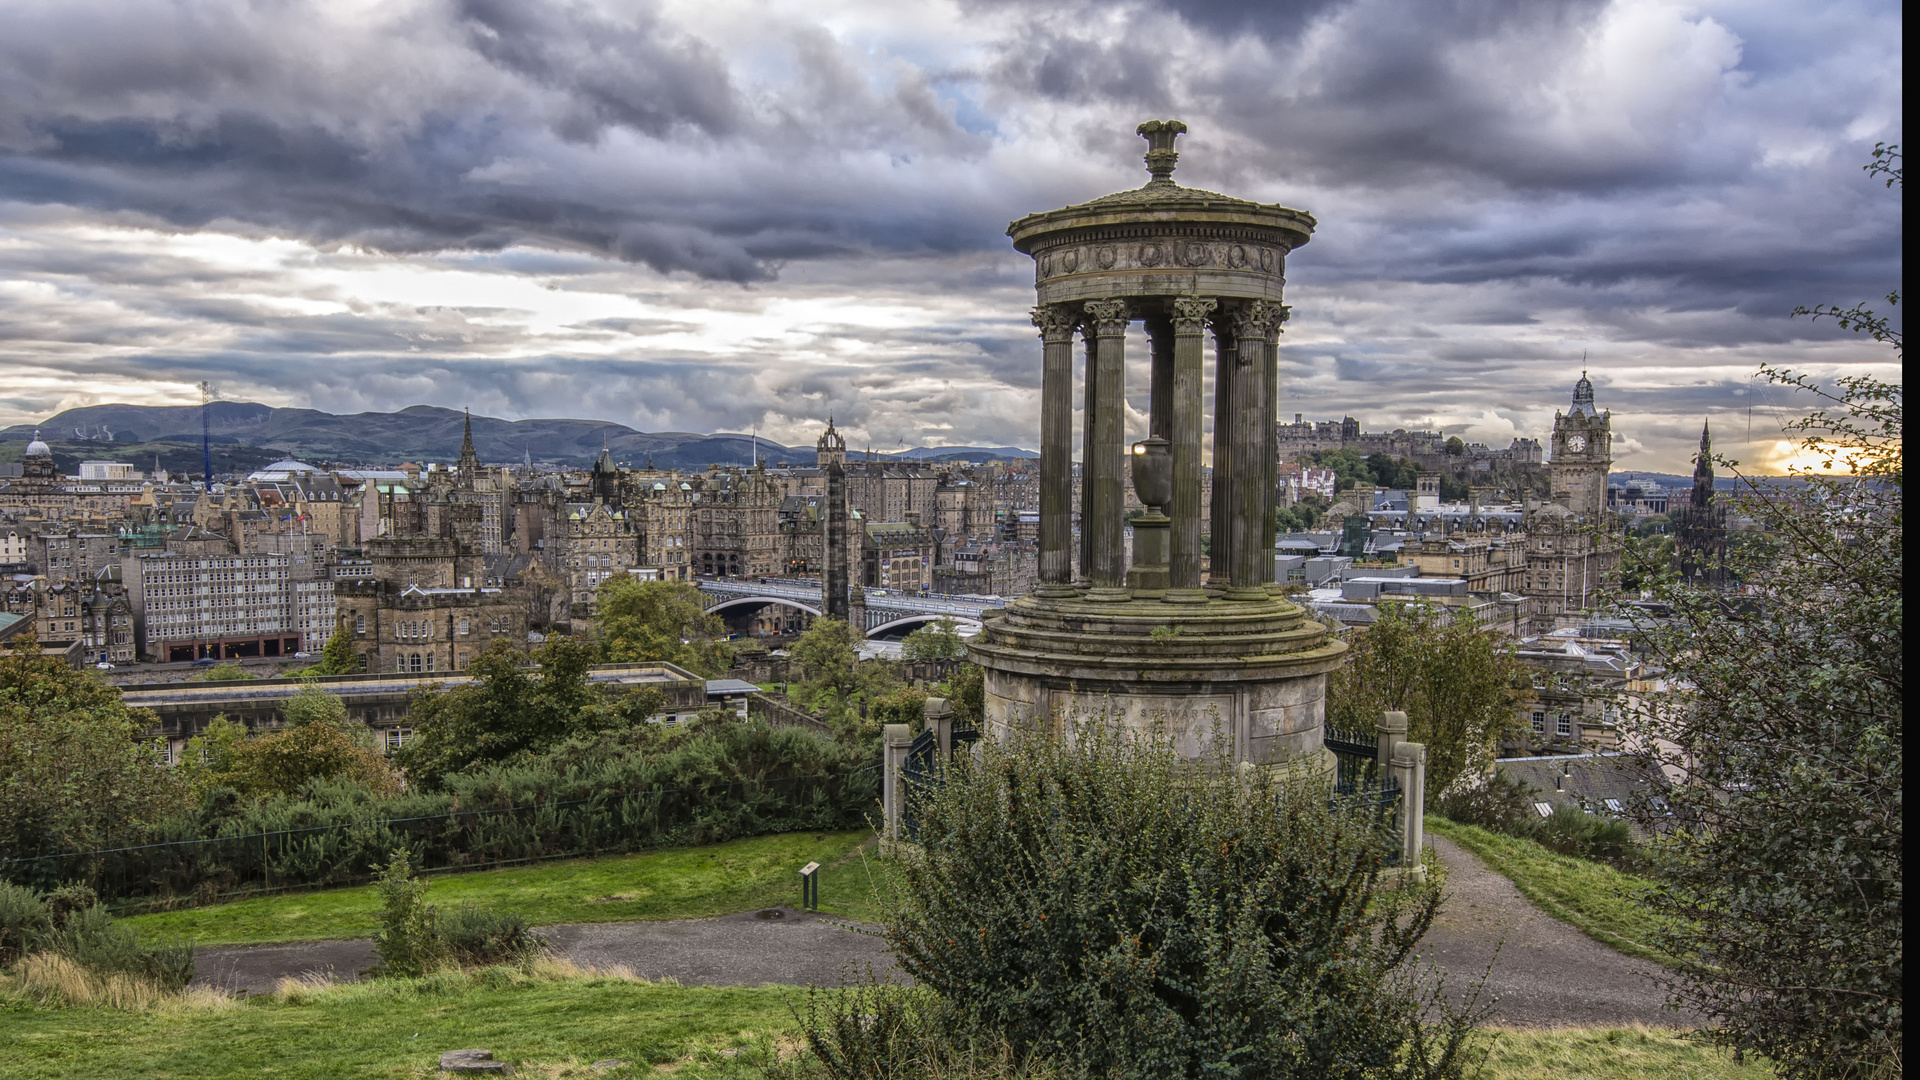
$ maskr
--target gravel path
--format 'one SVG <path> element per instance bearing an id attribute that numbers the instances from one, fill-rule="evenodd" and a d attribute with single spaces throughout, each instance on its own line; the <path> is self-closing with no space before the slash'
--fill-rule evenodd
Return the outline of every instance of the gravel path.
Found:
<path id="1" fill-rule="evenodd" d="M 1689 1024 L 1693 1018 L 1662 1010 L 1657 965 L 1620 955 L 1534 908 L 1507 879 L 1485 868 L 1475 857 L 1440 837 L 1428 836 L 1448 870 L 1446 907 L 1423 943 L 1422 956 L 1440 967 L 1455 994 L 1462 994 L 1493 964 L 1482 998 L 1492 997 L 1494 1022 L 1521 1026 L 1655 1024 Z M 673 978 L 686 985 L 841 984 L 844 973 L 885 975 L 894 965 L 881 941 L 838 920 L 780 907 L 717 918 L 551 926 L 539 930 L 559 955 L 585 966 L 624 965 L 645 978 Z M 343 981 L 354 979 L 377 959 L 367 939 L 201 948 L 196 983 L 251 993 L 269 992 L 281 977 L 321 974 Z"/>
<path id="2" fill-rule="evenodd" d="M 893 969 L 892 957 L 878 938 L 848 928 L 856 925 L 783 907 L 714 918 L 622 923 L 556 925 L 538 929 L 557 955 L 587 967 L 625 966 L 644 978 L 674 978 L 684 985 L 841 984 L 843 969 L 863 976 L 869 966 L 877 977 Z M 233 992 L 266 993 L 282 978 L 321 975 L 350 982 L 378 961 L 369 939 L 355 939 L 248 946 L 209 946 L 198 950 L 196 984 L 219 987 Z"/>
<path id="3" fill-rule="evenodd" d="M 1475 856 L 1447 840 L 1429 833 L 1428 840 L 1447 868 L 1447 902 L 1422 944 L 1422 957 L 1439 965 L 1455 995 L 1460 996 L 1493 965 L 1481 999 L 1493 998 L 1493 1021 L 1517 1026 L 1618 1025 L 1636 1022 L 1662 1026 L 1688 1026 L 1698 1019 L 1661 1008 L 1665 993 L 1654 982 L 1664 971 L 1659 965 L 1620 954 L 1533 907 L 1508 879 L 1486 868 Z"/>

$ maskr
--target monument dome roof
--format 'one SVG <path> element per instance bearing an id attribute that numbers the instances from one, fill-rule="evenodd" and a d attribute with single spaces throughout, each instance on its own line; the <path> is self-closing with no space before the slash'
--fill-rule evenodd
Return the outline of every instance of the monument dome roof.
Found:
<path id="1" fill-rule="evenodd" d="M 1198 223 L 1230 223 L 1278 228 L 1293 234 L 1290 247 L 1306 243 L 1317 223 L 1311 214 L 1276 204 L 1265 204 L 1211 191 L 1179 185 L 1170 178 L 1179 156 L 1173 148 L 1175 138 L 1187 130 L 1181 121 L 1149 121 L 1140 125 L 1137 133 L 1148 139 L 1149 149 L 1144 158 L 1152 178 L 1143 186 L 1124 190 L 1051 211 L 1030 214 L 1009 224 L 1008 232 L 1018 250 L 1031 253 L 1028 245 L 1040 236 L 1064 230 L 1129 221 L 1190 221 Z"/>
<path id="2" fill-rule="evenodd" d="M 51 456 L 51 451 L 49 445 L 41 439 L 39 431 L 36 429 L 34 437 L 27 445 L 24 452 L 24 456 Z"/>

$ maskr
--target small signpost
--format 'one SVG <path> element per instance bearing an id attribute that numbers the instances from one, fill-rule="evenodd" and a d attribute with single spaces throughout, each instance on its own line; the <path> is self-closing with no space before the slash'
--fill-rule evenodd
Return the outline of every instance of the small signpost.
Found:
<path id="1" fill-rule="evenodd" d="M 799 873 L 802 878 L 803 893 L 802 902 L 802 909 L 808 911 L 818 911 L 818 880 L 817 873 L 821 865 L 817 861 L 810 862 L 800 869 Z"/>

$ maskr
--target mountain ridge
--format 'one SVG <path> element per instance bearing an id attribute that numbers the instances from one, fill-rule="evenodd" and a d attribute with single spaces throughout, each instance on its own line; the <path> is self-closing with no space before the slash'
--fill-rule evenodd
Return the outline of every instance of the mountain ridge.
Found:
<path id="1" fill-rule="evenodd" d="M 216 444 L 262 447 L 289 457 L 374 464 L 455 460 L 460 453 L 467 417 L 463 411 L 429 405 L 410 405 L 393 412 L 330 413 L 308 408 L 278 408 L 255 402 L 216 401 L 208 408 L 209 434 Z M 697 471 L 713 464 L 744 465 L 754 461 L 812 464 L 814 446 L 791 447 L 760 437 L 739 433 L 643 432 L 612 421 L 546 417 L 512 421 L 475 413 L 471 418 L 476 450 L 484 463 L 523 461 L 587 465 L 605 448 L 623 465 L 640 465 L 651 459 L 657 467 Z M 109 403 L 64 410 L 38 424 L 18 424 L 0 430 L 0 440 L 24 440 L 39 430 L 48 440 L 97 445 L 107 456 L 123 445 L 201 442 L 200 406 L 155 406 Z M 872 454 L 875 459 L 903 463 L 954 459 L 971 453 L 998 457 L 1035 456 L 1019 448 L 917 447 L 904 452 Z"/>

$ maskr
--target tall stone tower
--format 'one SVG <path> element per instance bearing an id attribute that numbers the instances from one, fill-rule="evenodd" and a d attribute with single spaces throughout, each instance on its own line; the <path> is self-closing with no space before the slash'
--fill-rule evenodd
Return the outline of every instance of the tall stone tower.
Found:
<path id="1" fill-rule="evenodd" d="M 823 523 L 823 537 L 822 610 L 827 618 L 851 621 L 850 592 L 849 510 L 845 469 L 845 442 L 833 428 L 830 419 L 830 426 L 818 444 L 825 473 L 826 501 L 826 519 Z"/>
<path id="2" fill-rule="evenodd" d="M 1597 521 L 1605 507 L 1606 486 L 1611 464 L 1610 413 L 1596 410 L 1593 387 L 1584 370 L 1575 387 L 1570 412 L 1556 413 L 1553 430 L 1550 477 L 1553 499 L 1589 521 Z"/>

